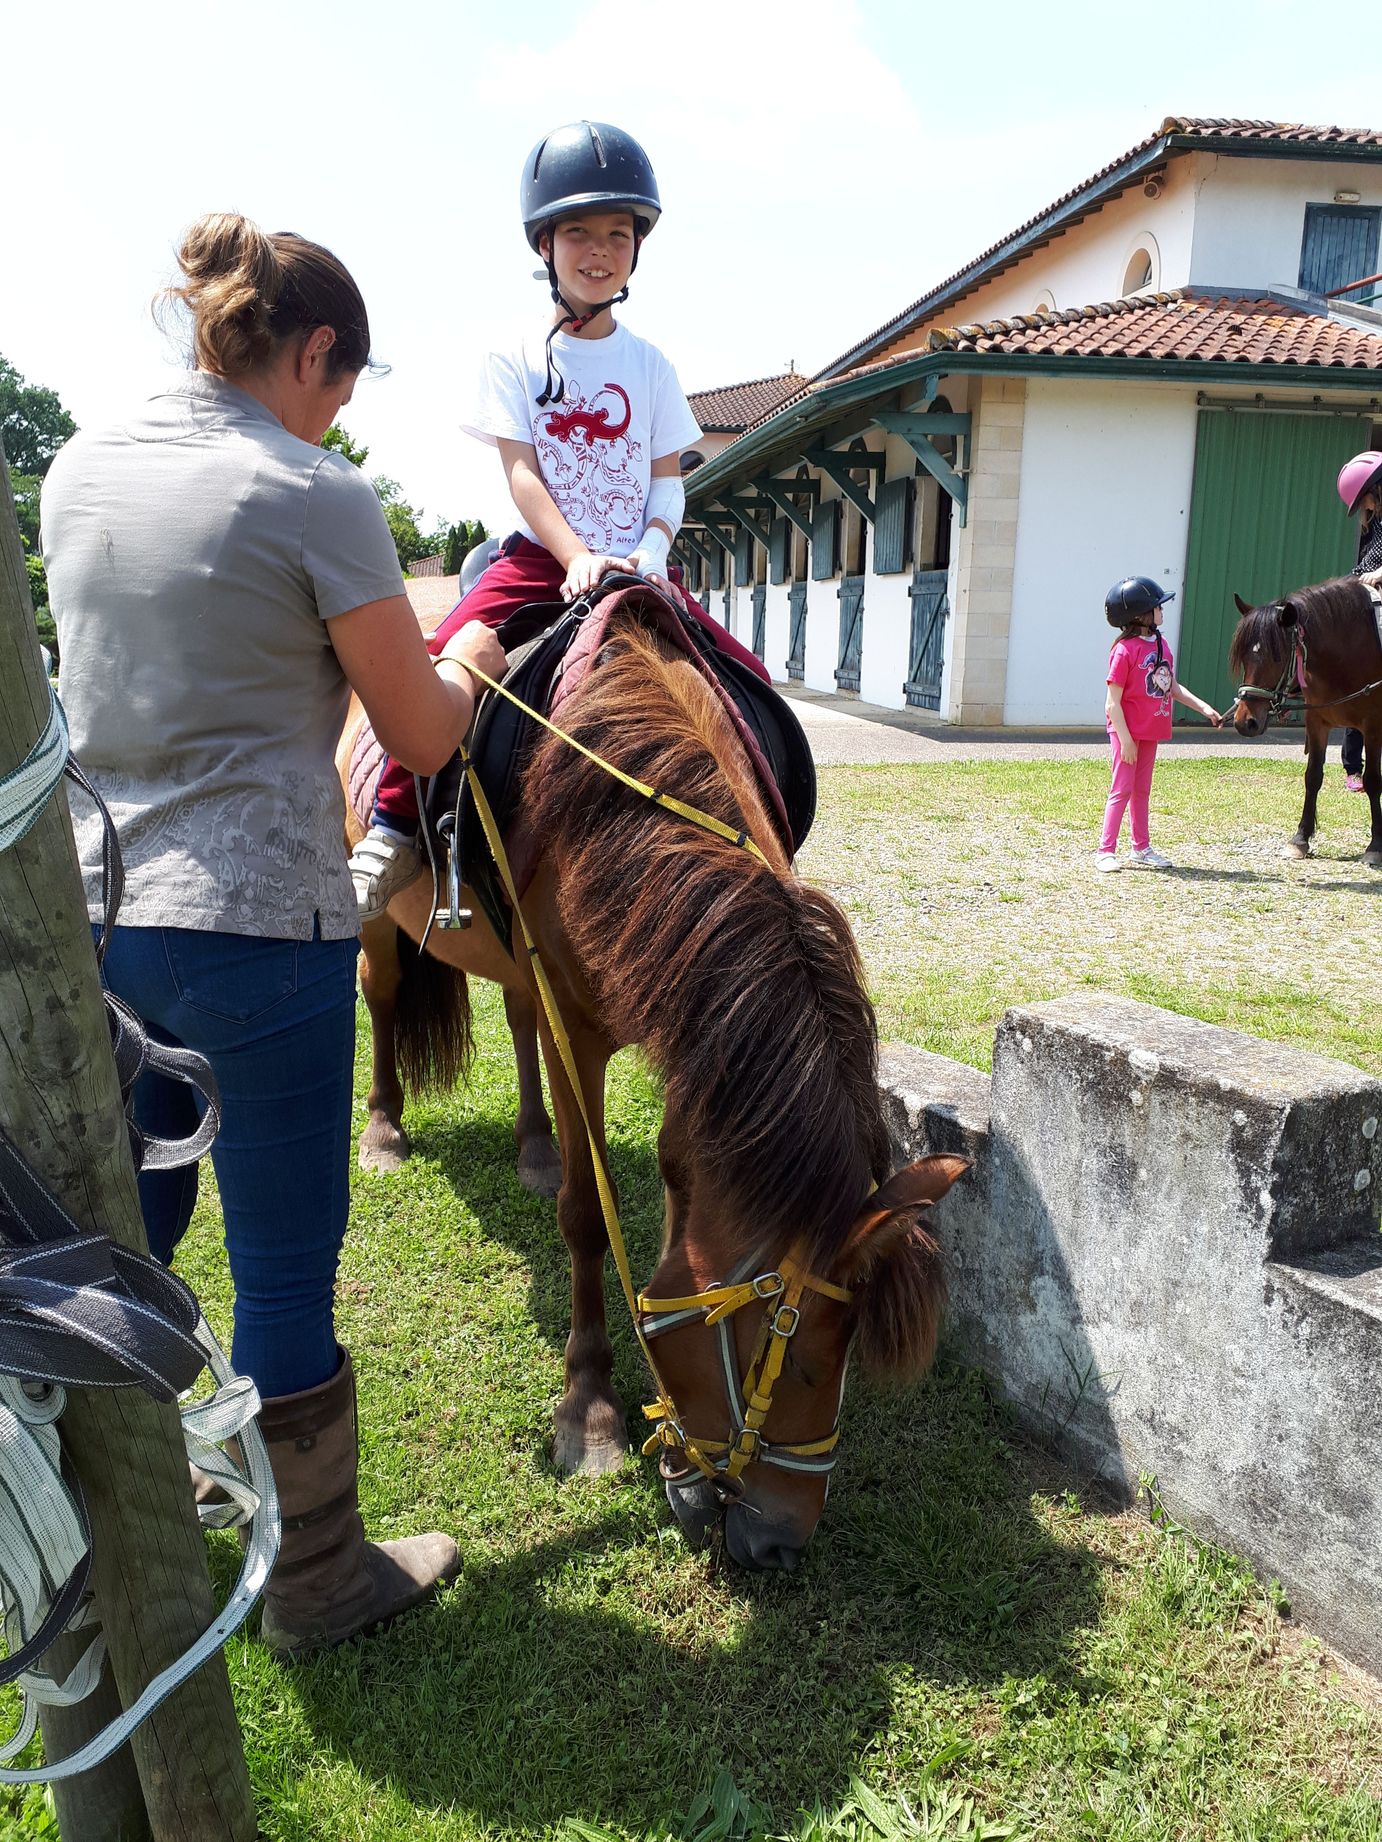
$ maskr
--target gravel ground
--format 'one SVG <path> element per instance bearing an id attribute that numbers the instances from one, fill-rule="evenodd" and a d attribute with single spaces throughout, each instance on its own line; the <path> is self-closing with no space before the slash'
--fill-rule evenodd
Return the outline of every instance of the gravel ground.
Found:
<path id="1" fill-rule="evenodd" d="M 1002 760 L 1071 759 L 1109 756 L 1104 729 L 965 729 L 954 726 L 928 711 L 899 711 L 779 683 L 777 688 L 789 697 L 805 729 L 818 765 L 862 765 L 898 762 L 950 762 L 985 759 Z M 1163 745 L 1164 756 L 1180 759 L 1217 758 L 1226 750 L 1236 758 L 1277 758 L 1301 754 L 1301 733 L 1272 730 L 1261 740 L 1247 743 L 1231 730 L 1218 732 L 1198 727 L 1178 730 L 1170 743 Z"/>

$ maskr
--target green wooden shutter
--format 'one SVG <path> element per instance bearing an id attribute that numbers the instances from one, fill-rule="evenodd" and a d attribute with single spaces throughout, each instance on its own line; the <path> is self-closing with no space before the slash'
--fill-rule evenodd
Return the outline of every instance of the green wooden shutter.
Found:
<path id="1" fill-rule="evenodd" d="M 775 585 L 781 585 L 787 580 L 789 569 L 790 526 L 786 517 L 778 517 L 772 521 L 769 550 L 770 581 Z"/>
<path id="2" fill-rule="evenodd" d="M 814 513 L 811 546 L 811 572 L 813 580 L 829 580 L 839 573 L 840 501 L 834 500 L 819 504 Z"/>
<path id="3" fill-rule="evenodd" d="M 1335 492 L 1335 476 L 1345 460 L 1368 445 L 1370 422 L 1349 417 L 1203 410 L 1199 414 L 1177 676 L 1184 685 L 1223 709 L 1234 687 L 1227 665 L 1228 644 L 1238 619 L 1234 592 L 1256 606 L 1301 587 L 1349 572 L 1355 563 L 1357 528 L 1345 515 Z M 1189 716 L 1177 705 L 1178 721 Z"/>
<path id="4" fill-rule="evenodd" d="M 736 536 L 734 581 L 737 586 L 747 586 L 752 580 L 753 548 L 753 541 L 748 531 L 741 526 Z"/>
<path id="5" fill-rule="evenodd" d="M 712 538 L 712 560 L 709 566 L 709 587 L 718 591 L 724 586 L 725 572 L 725 550 L 718 540 Z"/>
<path id="6" fill-rule="evenodd" d="M 912 543 L 914 480 L 908 476 L 885 482 L 879 487 L 876 500 L 876 516 L 873 537 L 873 567 L 876 574 L 901 573 L 912 561 Z"/>

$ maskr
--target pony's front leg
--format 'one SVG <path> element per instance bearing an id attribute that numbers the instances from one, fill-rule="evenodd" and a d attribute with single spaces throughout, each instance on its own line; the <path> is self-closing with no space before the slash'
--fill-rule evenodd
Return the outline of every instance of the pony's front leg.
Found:
<path id="1" fill-rule="evenodd" d="M 1365 738 L 1364 788 L 1369 800 L 1371 816 L 1371 832 L 1369 845 L 1363 857 L 1364 865 L 1374 868 L 1382 868 L 1382 724 L 1368 729 Z"/>
<path id="2" fill-rule="evenodd" d="M 542 1041 L 563 1152 L 563 1178 L 557 1201 L 558 1223 L 572 1260 L 572 1315 L 565 1355 L 565 1389 L 555 1414 L 554 1463 L 562 1473 L 604 1473 L 618 1468 L 628 1449 L 624 1407 L 611 1382 L 613 1356 L 606 1323 L 603 1275 L 608 1236 L 596 1183 L 594 1157 L 606 1158 L 603 1115 L 605 1071 L 610 1049 L 588 1032 L 572 1031 L 572 1047 L 590 1122 L 589 1134 L 543 1019 Z"/>
<path id="3" fill-rule="evenodd" d="M 543 1197 L 556 1197 L 562 1181 L 561 1156 L 553 1139 L 551 1121 L 544 1106 L 538 1049 L 536 1007 L 530 994 L 520 988 L 504 987 L 505 1011 L 513 1042 L 519 1090 L 519 1107 L 514 1130 L 518 1148 L 517 1175 L 522 1186 Z"/>
<path id="4" fill-rule="evenodd" d="M 1317 827 L 1317 798 L 1324 779 L 1325 756 L 1329 730 L 1320 728 L 1312 718 L 1307 721 L 1307 762 L 1305 774 L 1305 798 L 1297 833 L 1282 850 L 1282 857 L 1301 859 L 1310 856 L 1311 842 Z"/>
<path id="5" fill-rule="evenodd" d="M 386 914 L 365 924 L 361 932 L 361 985 L 370 1016 L 372 1043 L 372 1079 L 367 1101 L 368 1119 L 359 1141 L 358 1161 L 362 1170 L 397 1171 L 411 1154 L 411 1145 L 402 1123 L 404 1096 L 397 1066 L 395 1036 L 398 992 L 402 979 L 397 927 Z"/>

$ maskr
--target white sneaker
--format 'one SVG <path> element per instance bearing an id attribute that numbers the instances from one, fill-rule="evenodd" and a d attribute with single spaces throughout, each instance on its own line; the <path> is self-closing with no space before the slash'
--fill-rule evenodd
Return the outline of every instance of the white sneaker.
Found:
<path id="1" fill-rule="evenodd" d="M 1095 868 L 1097 872 L 1104 873 L 1118 872 L 1122 868 L 1116 852 L 1110 851 L 1098 851 L 1095 857 Z"/>
<path id="2" fill-rule="evenodd" d="M 393 899 L 421 875 L 423 867 L 421 856 L 415 845 L 372 827 L 355 847 L 348 863 L 356 894 L 361 924 L 384 913 Z"/>
<path id="3" fill-rule="evenodd" d="M 1167 870 L 1173 867 L 1171 860 L 1149 847 L 1132 851 L 1131 862 L 1136 867 L 1149 870 Z"/>

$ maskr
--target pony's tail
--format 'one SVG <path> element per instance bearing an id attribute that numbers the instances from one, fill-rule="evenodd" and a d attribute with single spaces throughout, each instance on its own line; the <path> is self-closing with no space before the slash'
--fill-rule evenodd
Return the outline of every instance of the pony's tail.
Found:
<path id="1" fill-rule="evenodd" d="M 451 1090 L 468 1070 L 474 1051 L 471 1004 L 466 974 L 418 950 L 416 944 L 399 929 L 397 937 L 401 976 L 396 1002 L 395 1045 L 401 1077 L 409 1093 Z"/>

